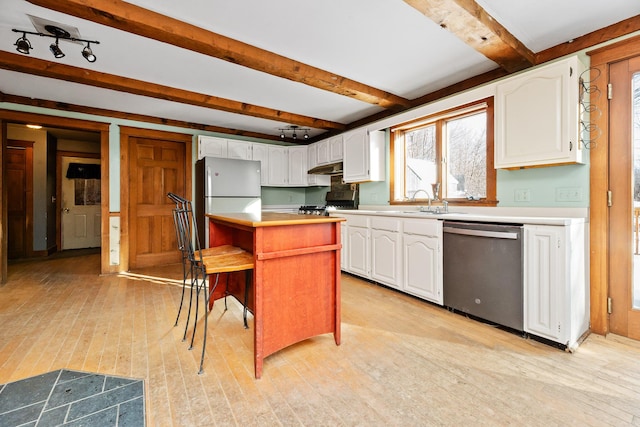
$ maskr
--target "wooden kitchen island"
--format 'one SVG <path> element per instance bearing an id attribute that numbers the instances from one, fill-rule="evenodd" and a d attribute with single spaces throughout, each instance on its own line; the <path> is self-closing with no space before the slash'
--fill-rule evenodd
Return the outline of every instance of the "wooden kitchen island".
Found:
<path id="1" fill-rule="evenodd" d="M 264 358 L 290 345 L 320 334 L 333 333 L 336 345 L 340 345 L 340 253 L 341 249 L 340 226 L 342 218 L 308 215 L 264 212 L 257 215 L 242 213 L 208 214 L 210 245 L 215 246 L 229 244 L 237 246 L 253 253 L 255 264 L 253 272 L 253 285 L 249 294 L 248 305 L 254 316 L 254 366 L 256 379 L 261 377 Z M 241 273 L 233 282 L 242 286 L 243 281 Z"/>

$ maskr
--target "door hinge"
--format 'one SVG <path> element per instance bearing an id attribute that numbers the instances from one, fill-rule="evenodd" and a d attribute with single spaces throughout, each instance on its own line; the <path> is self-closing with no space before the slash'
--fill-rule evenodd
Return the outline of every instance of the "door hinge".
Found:
<path id="1" fill-rule="evenodd" d="M 608 314 L 612 314 L 612 300 L 609 296 L 607 299 L 607 312 Z"/>
<path id="2" fill-rule="evenodd" d="M 607 86 L 607 99 L 610 100 L 612 99 L 613 94 L 613 90 L 612 83 L 609 83 Z"/>
<path id="3" fill-rule="evenodd" d="M 609 190 L 607 192 L 607 205 L 608 207 L 612 207 L 612 192 L 613 191 Z"/>

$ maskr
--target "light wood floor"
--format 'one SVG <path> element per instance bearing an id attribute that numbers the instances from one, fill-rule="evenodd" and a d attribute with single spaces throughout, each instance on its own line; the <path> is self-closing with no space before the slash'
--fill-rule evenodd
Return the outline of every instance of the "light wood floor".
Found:
<path id="1" fill-rule="evenodd" d="M 150 280 L 136 276 L 99 276 L 99 255 L 10 264 L 8 283 L 0 287 L 0 384 L 62 368 L 145 379 L 148 426 L 394 426 L 461 425 L 603 426 L 640 425 L 640 343 L 615 336 L 590 336 L 574 355 L 506 332 L 378 286 L 344 275 L 342 282 L 342 345 L 336 346 L 331 335 L 317 337 L 283 350 L 265 359 L 263 379 L 253 379 L 252 330 L 243 329 L 241 306 L 230 298 L 230 310 L 223 313 L 218 303 L 210 315 L 210 327 L 204 375 L 197 375 L 201 336 L 193 352 L 181 341 L 182 329 L 172 327 L 181 289 L 165 280 Z M 178 265 L 145 272 L 177 278 Z"/>

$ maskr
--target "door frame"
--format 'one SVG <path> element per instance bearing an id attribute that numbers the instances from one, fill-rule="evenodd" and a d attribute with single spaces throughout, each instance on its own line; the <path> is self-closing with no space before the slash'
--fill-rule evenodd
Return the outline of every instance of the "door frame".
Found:
<path id="1" fill-rule="evenodd" d="M 610 238 L 608 197 L 609 185 L 609 145 L 609 118 L 608 85 L 610 78 L 610 64 L 640 55 L 640 36 L 636 36 L 617 43 L 587 52 L 591 59 L 591 84 L 598 88 L 601 95 L 591 102 L 595 108 L 591 114 L 590 120 L 593 125 L 591 137 L 595 144 L 591 149 L 590 160 L 590 270 L 591 331 L 605 336 L 610 331 L 608 308 L 610 267 L 609 262 L 609 242 Z"/>
<path id="2" fill-rule="evenodd" d="M 109 215 L 109 123 L 69 118 L 35 113 L 31 113 L 0 109 L 0 139 L 1 143 L 0 156 L 0 207 L 2 214 L 0 237 L 0 283 L 7 283 L 7 221 L 7 206 L 6 167 L 7 123 L 20 124 L 37 123 L 44 126 L 85 131 L 100 132 L 101 184 L 102 199 L 101 204 L 101 227 L 102 231 L 101 242 L 101 248 L 109 248 L 109 229 L 108 225 Z M 109 265 L 109 250 L 101 250 L 101 273 L 104 274 L 112 272 Z"/>
<path id="3" fill-rule="evenodd" d="M 130 177 L 130 160 L 129 156 L 130 140 L 133 138 L 142 138 L 173 142 L 184 143 L 185 147 L 184 169 L 185 173 L 185 193 L 188 195 L 192 194 L 192 180 L 193 166 L 192 151 L 193 135 L 175 132 L 154 130 L 132 127 L 120 126 L 120 217 L 121 221 L 120 240 L 120 260 L 119 271 L 129 271 L 130 249 L 130 240 L 131 238 L 129 226 L 130 205 L 129 201 L 130 193 L 128 184 Z"/>

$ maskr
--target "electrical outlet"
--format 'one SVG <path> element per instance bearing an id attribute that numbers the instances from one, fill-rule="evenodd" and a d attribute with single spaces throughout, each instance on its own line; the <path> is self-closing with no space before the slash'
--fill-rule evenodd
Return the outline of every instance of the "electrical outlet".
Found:
<path id="1" fill-rule="evenodd" d="M 531 200 L 531 193 L 529 189 L 517 189 L 514 194 L 514 198 L 516 202 L 530 202 Z"/>
<path id="2" fill-rule="evenodd" d="M 556 201 L 563 202 L 575 202 L 582 201 L 582 189 L 578 187 L 562 187 L 556 189 Z"/>

